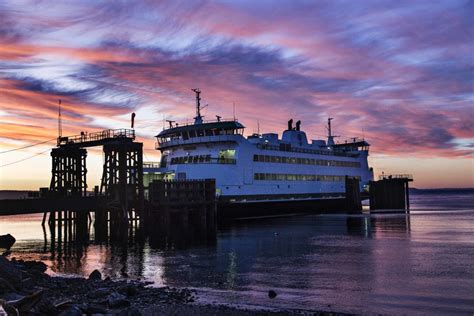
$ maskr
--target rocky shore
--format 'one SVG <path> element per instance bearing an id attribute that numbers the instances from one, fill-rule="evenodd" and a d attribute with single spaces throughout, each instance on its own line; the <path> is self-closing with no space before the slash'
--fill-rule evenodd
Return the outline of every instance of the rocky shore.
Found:
<path id="1" fill-rule="evenodd" d="M 46 273 L 47 267 L 43 262 L 18 260 L 13 258 L 9 250 L 0 256 L 0 316 L 5 315 L 192 315 L 286 315 L 290 314 L 335 315 L 339 314 L 323 312 L 277 311 L 253 310 L 240 309 L 223 305 L 204 305 L 195 303 L 196 295 L 192 290 L 163 287 L 159 288 L 150 286 L 148 282 L 139 281 L 103 279 L 99 270 L 93 271 L 88 278 L 51 276 Z M 269 290 L 269 299 L 275 298 L 277 293 Z"/>
<path id="2" fill-rule="evenodd" d="M 209 306 L 192 304 L 194 300 L 194 293 L 187 289 L 177 289 L 166 287 L 158 288 L 149 286 L 149 283 L 137 281 L 114 281 L 108 278 L 102 279 L 100 272 L 96 270 L 87 278 L 76 278 L 52 277 L 45 273 L 47 267 L 43 262 L 16 260 L 14 258 L 10 260 L 0 255 L 0 304 L 4 313 L 11 315 L 42 314 L 49 315 L 96 315 L 100 314 L 111 315 L 149 315 L 153 314 L 168 315 L 196 314 L 201 315 L 219 315 L 223 314 L 238 315 L 269 314 L 280 314 L 273 312 L 262 312 L 241 310 L 224 306 Z"/>

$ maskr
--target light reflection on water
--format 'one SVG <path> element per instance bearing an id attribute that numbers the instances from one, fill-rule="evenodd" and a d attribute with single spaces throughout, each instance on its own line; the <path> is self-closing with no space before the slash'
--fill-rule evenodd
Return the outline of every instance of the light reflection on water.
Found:
<path id="1" fill-rule="evenodd" d="M 436 313 L 445 314 L 473 312 L 474 274 L 474 222 L 473 195 L 453 196 L 415 196 L 411 197 L 414 211 L 410 215 L 400 214 L 347 216 L 343 215 L 318 215 L 239 222 L 219 230 L 216 243 L 184 249 L 163 249 L 144 241 L 125 246 L 110 244 L 92 244 L 60 254 L 51 255 L 48 246 L 44 244 L 44 233 L 39 224 L 41 215 L 0 218 L 0 232 L 13 234 L 18 240 L 13 250 L 15 256 L 44 260 L 50 267 L 50 274 L 59 273 L 87 275 L 95 268 L 110 276 L 148 279 L 159 285 L 179 286 L 198 288 L 203 301 L 214 301 L 245 305 L 361 313 Z M 279 294 L 273 301 L 266 295 L 271 288 Z"/>

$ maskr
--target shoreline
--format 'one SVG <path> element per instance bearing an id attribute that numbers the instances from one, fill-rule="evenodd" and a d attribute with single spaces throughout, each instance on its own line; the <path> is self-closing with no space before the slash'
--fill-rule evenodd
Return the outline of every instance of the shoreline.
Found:
<path id="1" fill-rule="evenodd" d="M 34 313 L 44 315 L 145 315 L 228 315 L 348 315 L 342 313 L 315 311 L 260 309 L 248 309 L 222 304 L 199 304 L 195 302 L 197 297 L 196 291 L 185 288 L 153 287 L 151 282 L 141 281 L 102 279 L 101 273 L 95 269 L 88 278 L 76 277 L 51 276 L 45 273 L 47 265 L 40 261 L 30 261 L 7 259 L 3 254 L 0 258 L 0 315 L 3 310 L 9 315 Z"/>

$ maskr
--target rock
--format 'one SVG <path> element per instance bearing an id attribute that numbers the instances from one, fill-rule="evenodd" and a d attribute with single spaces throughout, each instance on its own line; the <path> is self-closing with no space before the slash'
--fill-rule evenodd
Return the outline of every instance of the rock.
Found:
<path id="1" fill-rule="evenodd" d="M 271 290 L 268 292 L 268 297 L 272 299 L 276 297 L 277 295 L 277 293 L 275 291 Z"/>
<path id="2" fill-rule="evenodd" d="M 87 294 L 87 296 L 91 298 L 98 297 L 102 297 L 107 295 L 108 293 L 109 295 L 109 289 L 107 288 L 99 288 Z"/>
<path id="3" fill-rule="evenodd" d="M 140 316 L 142 315 L 140 311 L 137 309 L 133 307 L 129 307 L 129 308 L 119 311 L 121 312 L 117 315 L 122 316 Z"/>
<path id="4" fill-rule="evenodd" d="M 32 288 L 34 285 L 33 279 L 31 278 L 26 278 L 21 281 L 21 284 L 24 289 L 25 288 Z"/>
<path id="5" fill-rule="evenodd" d="M 41 290 L 29 295 L 24 297 L 18 300 L 12 301 L 8 301 L 8 304 L 13 306 L 19 311 L 23 313 L 29 312 L 32 308 L 40 302 L 43 296 L 43 290 Z"/>
<path id="6" fill-rule="evenodd" d="M 31 270 L 37 271 L 42 273 L 46 271 L 47 269 L 47 265 L 44 263 L 40 261 L 25 261 L 21 263 L 24 265 L 26 269 Z"/>
<path id="7" fill-rule="evenodd" d="M 88 279 L 91 280 L 101 280 L 102 278 L 102 276 L 100 272 L 97 269 L 95 270 L 90 274 Z"/>
<path id="8" fill-rule="evenodd" d="M 21 288 L 22 272 L 20 268 L 14 263 L 11 262 L 4 257 L 0 255 L 0 277 L 9 282 L 10 285 L 16 288 Z"/>
<path id="9" fill-rule="evenodd" d="M 78 306 L 72 305 L 67 308 L 60 313 L 59 316 L 82 316 L 83 314 L 81 310 Z"/>
<path id="10" fill-rule="evenodd" d="M 3 278 L 0 277 L 0 294 L 8 293 L 10 292 L 14 292 L 15 290 L 15 289 L 8 281 Z"/>
<path id="11" fill-rule="evenodd" d="M 3 248 L 9 250 L 13 245 L 16 241 L 16 240 L 11 234 L 7 234 L 5 235 L 0 235 L 0 248 Z"/>
<path id="12" fill-rule="evenodd" d="M 23 298 L 23 295 L 21 295 L 15 292 L 11 292 L 2 295 L 2 299 L 6 301 L 15 301 L 20 299 Z"/>
<path id="13" fill-rule="evenodd" d="M 107 299 L 107 304 L 112 308 L 116 308 L 125 307 L 130 305 L 130 303 L 126 298 L 125 296 L 119 293 L 115 292 L 111 294 L 110 294 Z"/>
<path id="14" fill-rule="evenodd" d="M 56 282 L 57 287 L 60 288 L 67 288 L 68 286 L 66 281 L 62 279 L 57 279 Z"/>
<path id="15" fill-rule="evenodd" d="M 55 307 L 51 300 L 47 298 L 43 298 L 41 302 L 39 303 L 38 308 L 40 314 L 49 315 L 55 315 L 59 314 L 60 310 Z"/>
<path id="16" fill-rule="evenodd" d="M 73 305 L 73 301 L 69 300 L 65 300 L 67 301 L 62 301 L 54 305 L 55 308 L 62 309 L 66 308 L 72 305 Z"/>
<path id="17" fill-rule="evenodd" d="M 95 304 L 88 304 L 86 309 L 82 311 L 85 311 L 83 312 L 89 315 L 90 314 L 109 314 L 109 311 L 103 307 L 99 305 Z"/>
<path id="18" fill-rule="evenodd" d="M 119 289 L 119 292 L 127 296 L 135 296 L 137 293 L 138 292 L 136 286 L 132 284 L 127 284 Z"/>

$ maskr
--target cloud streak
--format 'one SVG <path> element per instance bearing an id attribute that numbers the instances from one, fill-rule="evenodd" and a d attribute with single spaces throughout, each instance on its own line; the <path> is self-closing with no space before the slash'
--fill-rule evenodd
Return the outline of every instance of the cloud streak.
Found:
<path id="1" fill-rule="evenodd" d="M 311 138 L 319 138 L 325 133 L 323 126 L 326 116 L 336 117 L 336 133 L 349 137 L 363 134 L 372 144 L 374 153 L 399 157 L 404 155 L 419 156 L 472 157 L 474 81 L 474 25 L 470 22 L 473 1 L 399 1 L 348 2 L 338 1 L 282 1 L 277 4 L 264 1 L 214 2 L 174 3 L 150 1 L 97 3 L 88 1 L 69 3 L 42 1 L 24 1 L 0 4 L 0 73 L 1 139 L 35 141 L 54 137 L 58 98 L 63 99 L 66 131 L 74 134 L 85 129 L 97 129 L 128 123 L 125 118 L 133 111 L 140 112 L 147 127 L 138 132 L 146 138 L 160 130 L 163 117 L 181 120 L 193 116 L 191 88 L 201 87 L 206 104 L 210 104 L 207 115 L 232 116 L 232 103 L 237 104 L 238 116 L 252 130 L 258 118 L 265 132 L 283 130 L 289 117 L 304 118 L 304 126 Z M 38 126 L 49 126 L 38 133 L 33 130 Z"/>

